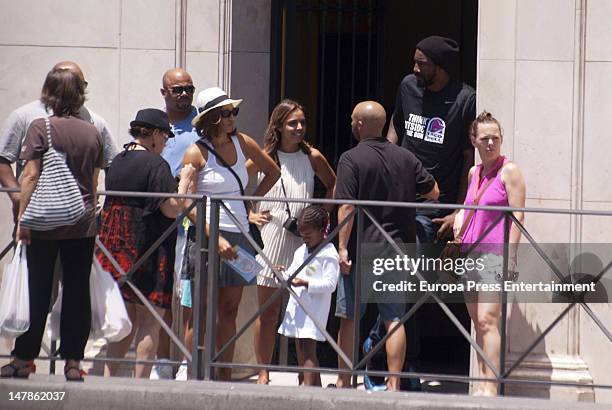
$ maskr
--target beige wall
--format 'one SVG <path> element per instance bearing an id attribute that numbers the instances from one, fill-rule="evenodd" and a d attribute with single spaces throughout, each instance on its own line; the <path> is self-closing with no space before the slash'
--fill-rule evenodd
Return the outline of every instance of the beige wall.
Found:
<path id="1" fill-rule="evenodd" d="M 0 16 L 0 56 L 0 119 L 4 120 L 13 109 L 38 97 L 44 76 L 54 63 L 66 58 L 80 63 L 89 84 L 87 105 L 105 118 L 118 143 L 124 143 L 129 139 L 127 132 L 128 123 L 138 109 L 148 106 L 164 106 L 159 91 L 163 71 L 180 63 L 178 44 L 180 0 L 110 0 L 102 2 L 95 0 L 64 0 L 57 2 L 42 2 L 34 0 L 19 2 L 1 0 L 2 12 Z M 198 91 L 210 86 L 223 85 L 224 77 L 219 69 L 223 46 L 224 17 L 221 13 L 227 0 L 188 0 L 186 26 L 186 69 L 191 72 Z"/>
<path id="2" fill-rule="evenodd" d="M 612 186 L 609 182 L 612 170 L 609 151 L 612 147 L 611 135 L 605 124 L 612 109 L 612 97 L 607 86 L 612 86 L 612 47 L 609 40 L 611 35 L 612 3 L 605 0 L 480 0 L 478 60 L 478 110 L 487 109 L 499 117 L 505 130 L 503 151 L 521 167 L 527 183 L 527 206 L 568 209 L 612 210 Z M 522 368 L 516 375 L 539 374 L 539 378 L 561 380 L 588 380 L 590 376 L 595 383 L 612 384 L 609 369 L 612 365 L 610 357 L 600 353 L 610 348 L 610 343 L 583 310 L 575 310 L 559 324 L 529 358 L 531 369 Z M 573 242 L 612 242 L 612 218 L 596 217 L 571 218 L 567 216 L 527 214 L 526 226 L 538 242 L 562 243 Z M 545 329 L 565 306 L 555 305 L 520 304 L 511 306 L 509 353 L 510 363 L 538 335 Z M 592 392 L 558 388 L 542 391 L 523 389 L 526 394 L 592 400 Z M 612 326 L 611 305 L 594 305 L 594 310 L 608 327 Z M 597 402 L 612 402 L 612 392 L 598 389 L 594 394 Z"/>
<path id="3" fill-rule="evenodd" d="M 584 98 L 583 205 L 585 209 L 612 211 L 612 163 L 611 159 L 612 145 L 612 133 L 606 125 L 612 111 L 612 68 L 612 28 L 610 24 L 612 17 L 612 2 L 604 0 L 588 0 L 586 11 L 585 87 Z M 581 339 L 581 353 L 596 379 L 612 385 L 610 369 L 612 365 L 612 358 L 603 352 L 609 351 L 611 343 L 594 323 L 592 319 L 583 312 L 580 321 L 580 332 L 586 336 Z M 612 242 L 612 218 L 596 217 L 585 217 L 582 221 L 582 230 L 581 235 L 583 242 Z M 612 305 L 594 305 L 593 309 L 608 329 L 612 329 Z M 596 390 L 597 400 L 601 399 L 612 403 L 612 390 Z"/>

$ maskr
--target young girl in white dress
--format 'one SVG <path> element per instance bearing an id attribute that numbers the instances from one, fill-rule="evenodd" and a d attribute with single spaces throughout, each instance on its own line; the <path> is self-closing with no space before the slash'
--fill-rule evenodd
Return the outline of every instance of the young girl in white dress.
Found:
<path id="1" fill-rule="evenodd" d="M 292 295 L 289 300 L 283 320 L 278 330 L 281 335 L 295 338 L 299 366 L 307 368 L 314 368 L 319 367 L 316 351 L 317 341 L 325 341 L 323 334 L 315 325 L 315 320 L 324 330 L 326 326 L 331 302 L 331 295 L 335 291 L 339 275 L 338 253 L 332 243 L 327 243 L 292 280 L 291 285 L 301 301 L 314 316 L 310 318 Z M 318 206 L 308 206 L 300 214 L 298 218 L 298 229 L 304 243 L 295 251 L 292 263 L 284 274 L 287 280 L 323 241 L 329 217 L 327 211 Z M 321 385 L 319 374 L 315 372 L 303 372 L 303 385 Z"/>

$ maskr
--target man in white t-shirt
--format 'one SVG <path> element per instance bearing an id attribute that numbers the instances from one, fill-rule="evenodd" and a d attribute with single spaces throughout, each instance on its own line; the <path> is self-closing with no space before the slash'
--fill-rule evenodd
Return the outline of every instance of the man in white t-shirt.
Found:
<path id="1" fill-rule="evenodd" d="M 32 121 L 52 115 L 52 112 L 48 112 L 42 102 L 38 99 L 20 107 L 13 111 L 3 125 L 0 134 L 0 185 L 9 188 L 19 188 L 18 180 L 22 169 L 22 164 L 19 160 L 21 149 L 28 129 Z M 86 121 L 91 122 L 98 130 L 102 137 L 104 144 L 104 168 L 108 167 L 114 157 L 118 152 L 115 143 L 104 119 L 99 115 L 83 106 L 79 113 L 79 117 Z M 51 70 L 69 69 L 85 81 L 81 68 L 76 63 L 69 61 L 62 61 L 55 65 Z M 9 196 L 12 202 L 14 218 L 16 216 L 19 204 L 20 192 L 10 192 Z M 47 86 L 43 83 L 41 94 L 45 94 Z M 16 163 L 16 171 L 14 174 L 11 164 Z"/>

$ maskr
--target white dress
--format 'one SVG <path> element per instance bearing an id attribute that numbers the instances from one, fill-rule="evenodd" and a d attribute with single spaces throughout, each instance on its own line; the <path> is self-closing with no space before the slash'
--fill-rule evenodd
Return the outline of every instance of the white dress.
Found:
<path id="1" fill-rule="evenodd" d="M 302 243 L 302 239 L 283 229 L 283 224 L 288 218 L 285 202 L 259 202 L 258 211 L 269 210 L 272 217 L 271 221 L 262 227 L 261 232 L 263 241 L 265 246 L 264 253 L 274 265 L 287 266 L 291 263 L 294 252 Z M 288 153 L 278 150 L 278 156 L 281 167 L 281 176 L 288 198 L 300 198 L 309 199 L 313 197 L 315 174 L 307 155 L 300 150 L 296 152 Z M 264 268 L 257 277 L 257 285 L 269 287 L 279 287 L 274 274 L 259 254 L 256 259 Z M 273 198 L 284 198 L 280 178 L 265 196 Z M 292 217 L 297 218 L 300 212 L 310 204 L 304 203 L 288 203 Z M 260 180 L 264 177 L 260 174 Z"/>
<path id="2" fill-rule="evenodd" d="M 309 284 L 308 288 L 302 287 L 293 287 L 300 300 L 306 305 L 322 328 L 326 328 L 331 302 L 331 295 L 335 291 L 339 276 L 339 267 L 338 254 L 333 244 L 329 243 L 298 273 L 297 277 L 308 280 Z M 308 316 L 292 295 L 288 302 L 283 320 L 277 332 L 288 337 L 325 341 L 323 333 L 317 329 L 312 318 Z M 285 273 L 285 279 L 295 272 L 309 255 L 306 245 L 302 245 L 295 252 L 292 264 Z"/>

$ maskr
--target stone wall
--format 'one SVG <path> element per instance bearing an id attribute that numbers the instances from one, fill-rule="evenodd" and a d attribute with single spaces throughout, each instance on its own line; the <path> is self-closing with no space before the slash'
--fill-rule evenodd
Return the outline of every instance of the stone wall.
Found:
<path id="1" fill-rule="evenodd" d="M 609 154 L 612 143 L 605 122 L 612 108 L 612 99 L 606 86 L 612 84 L 612 48 L 610 44 L 612 5 L 605 0 L 481 0 L 479 14 L 478 77 L 478 107 L 493 112 L 501 121 L 504 131 L 503 151 L 521 167 L 527 184 L 527 207 L 602 210 L 612 210 L 612 186 L 609 181 L 612 170 Z M 607 384 L 612 384 L 609 371 L 612 361 L 600 352 L 611 344 L 582 309 L 575 309 L 566 316 L 535 350 L 514 375 L 565 381 L 569 380 Z M 525 225 L 536 241 L 544 243 L 612 242 L 612 218 L 585 216 L 581 218 L 562 215 L 526 214 Z M 509 366 L 520 352 L 552 322 L 566 305 L 516 304 L 509 307 Z M 612 402 L 611 391 L 554 387 L 550 389 L 511 387 L 510 393 L 606 402 Z M 610 329 L 612 323 L 610 305 L 594 305 L 593 309 Z"/>

